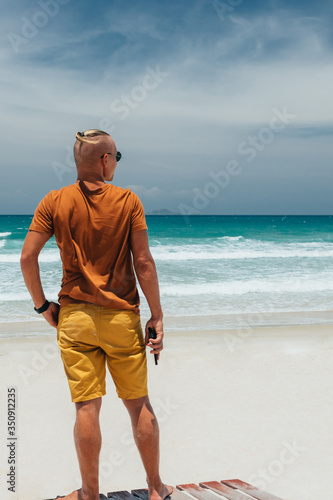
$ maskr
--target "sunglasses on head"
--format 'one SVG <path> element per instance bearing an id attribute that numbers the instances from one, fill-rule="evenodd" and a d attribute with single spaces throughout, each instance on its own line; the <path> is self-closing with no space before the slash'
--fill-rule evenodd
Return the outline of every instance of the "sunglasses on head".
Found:
<path id="1" fill-rule="evenodd" d="M 119 161 L 122 157 L 122 155 L 118 150 L 117 153 L 106 153 L 103 155 L 101 157 L 102 159 L 105 155 L 105 154 L 110 155 L 115 155 L 116 157 L 116 161 L 119 162 Z"/>

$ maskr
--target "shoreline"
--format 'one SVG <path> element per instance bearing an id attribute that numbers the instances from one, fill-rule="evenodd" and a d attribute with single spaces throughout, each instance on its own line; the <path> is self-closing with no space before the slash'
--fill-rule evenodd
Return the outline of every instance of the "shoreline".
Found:
<path id="1" fill-rule="evenodd" d="M 169 316 L 164 318 L 164 330 L 166 335 L 173 335 L 177 334 L 184 335 L 192 335 L 205 333 L 234 334 L 236 333 L 242 337 L 242 331 L 245 337 L 248 332 L 274 333 L 276 329 L 301 331 L 304 333 L 311 330 L 312 328 L 325 327 L 325 330 L 333 327 L 333 311 L 324 311 L 322 315 L 325 319 L 318 320 L 318 313 L 317 310 L 315 314 L 311 312 L 303 316 L 312 322 L 304 323 L 299 323 L 294 313 L 283 313 L 285 314 L 274 313 L 281 321 L 277 324 L 256 324 L 255 320 L 259 315 L 253 314 L 253 323 L 251 323 L 251 314 L 242 315 L 247 320 L 246 324 L 239 322 L 238 326 L 224 327 L 218 327 L 228 318 L 241 318 L 241 315 L 222 315 L 214 317 L 214 323 L 209 323 L 206 317 L 202 316 L 171 317 Z M 56 329 L 52 328 L 44 319 L 33 320 L 27 321 L 0 322 L 0 340 L 8 340 L 14 338 L 22 339 L 27 338 L 36 338 L 51 337 L 56 335 Z M 142 329 L 149 318 L 141 315 Z M 281 318 L 288 322 L 283 324 Z M 290 322 L 291 318 L 296 322 Z"/>

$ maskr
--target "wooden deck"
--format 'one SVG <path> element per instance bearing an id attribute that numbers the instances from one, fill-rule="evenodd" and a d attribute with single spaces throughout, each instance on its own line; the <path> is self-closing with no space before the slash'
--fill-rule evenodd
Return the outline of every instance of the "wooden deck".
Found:
<path id="1" fill-rule="evenodd" d="M 171 496 L 171 500 L 220 500 L 232 500 L 284 500 L 278 497 L 238 479 L 214 481 L 201 482 L 198 484 L 181 484 L 176 486 Z M 107 496 L 100 494 L 100 500 L 105 500 L 109 499 L 118 500 L 148 500 L 148 489 L 136 489 L 138 490 L 109 492 Z"/>
<path id="2" fill-rule="evenodd" d="M 238 479 L 215 481 L 200 482 L 199 485 L 193 483 L 177 485 L 169 498 L 172 500 L 257 500 L 284 500 L 279 497 L 257 488 L 245 482 Z M 100 494 L 100 500 L 106 500 L 110 499 L 117 500 L 148 500 L 148 489 L 136 489 L 130 491 L 122 491 L 108 492 L 107 496 Z M 64 497 L 56 497 L 60 499 Z"/>

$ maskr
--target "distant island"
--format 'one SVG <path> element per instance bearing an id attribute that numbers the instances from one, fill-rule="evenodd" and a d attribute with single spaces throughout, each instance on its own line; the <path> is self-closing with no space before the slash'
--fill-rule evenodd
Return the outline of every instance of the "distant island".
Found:
<path id="1" fill-rule="evenodd" d="M 165 208 L 161 209 L 159 209 L 153 210 L 145 214 L 148 215 L 182 215 L 178 212 L 173 212 Z"/>

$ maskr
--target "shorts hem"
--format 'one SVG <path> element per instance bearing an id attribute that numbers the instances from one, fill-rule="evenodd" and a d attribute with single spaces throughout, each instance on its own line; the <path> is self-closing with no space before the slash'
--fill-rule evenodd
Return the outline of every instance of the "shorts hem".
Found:
<path id="1" fill-rule="evenodd" d="M 118 393 L 118 397 L 121 399 L 129 400 L 132 399 L 137 399 L 148 395 L 148 390 L 143 391 L 134 393 L 133 392 L 124 394 L 125 393 Z"/>
<path id="2" fill-rule="evenodd" d="M 87 396 L 81 397 L 79 396 L 75 398 L 72 397 L 72 402 L 74 403 L 87 401 L 101 397 L 105 395 L 106 393 L 106 391 L 102 392 L 100 392 Z"/>

